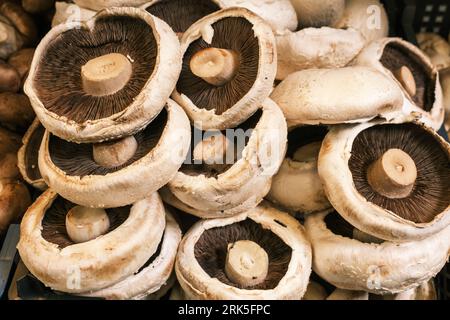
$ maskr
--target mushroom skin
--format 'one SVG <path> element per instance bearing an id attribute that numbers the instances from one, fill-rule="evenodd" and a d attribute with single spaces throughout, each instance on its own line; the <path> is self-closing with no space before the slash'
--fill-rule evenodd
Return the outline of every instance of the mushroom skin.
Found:
<path id="1" fill-rule="evenodd" d="M 299 71 L 289 75 L 273 90 L 271 97 L 281 108 L 290 127 L 302 124 L 312 124 L 310 125 L 364 122 L 377 117 L 392 119 L 397 116 L 401 111 L 403 100 L 401 91 L 391 79 L 381 73 L 367 67 L 352 66 L 336 69 L 310 69 Z"/>
<path id="2" fill-rule="evenodd" d="M 422 33 L 418 33 L 416 36 L 420 48 L 427 56 L 431 57 L 438 54 L 444 56 L 450 56 L 450 45 L 444 38 L 437 34 L 433 33 L 424 32 Z"/>
<path id="3" fill-rule="evenodd" d="M 418 223 L 402 218 L 394 213 L 379 206 L 367 200 L 355 187 L 352 174 L 349 167 L 349 161 L 351 156 L 353 143 L 357 136 L 364 130 L 384 123 L 381 121 L 348 126 L 343 125 L 332 127 L 323 142 L 319 157 L 318 165 L 320 178 L 323 184 L 325 192 L 330 202 L 343 218 L 360 230 L 383 240 L 398 242 L 419 241 L 430 237 L 446 228 L 450 223 L 450 204 L 430 222 Z M 443 151 L 450 156 L 450 145 L 432 129 L 420 123 L 413 123 L 437 140 Z"/>
<path id="4" fill-rule="evenodd" d="M 313 27 L 319 27 L 328 26 L 333 24 L 340 20 L 344 13 L 345 5 L 346 0 L 327 0 L 323 1 L 309 0 L 291 0 L 296 12 L 300 28 Z"/>
<path id="5" fill-rule="evenodd" d="M 22 35 L 18 32 L 8 19 L 0 15 L 0 59 L 6 59 L 13 53 L 22 48 L 24 44 L 24 40 Z"/>
<path id="6" fill-rule="evenodd" d="M 70 201 L 88 207 L 100 207 L 107 208 L 123 206 L 137 201 L 150 193 L 158 190 L 174 177 L 177 171 L 181 166 L 189 149 L 190 139 L 190 131 L 189 120 L 181 108 L 175 102 L 168 100 L 166 107 L 168 115 L 168 120 L 158 143 L 150 152 L 138 160 L 119 170 L 105 175 L 88 175 L 82 177 L 66 173 L 53 162 L 49 147 L 49 143 L 51 136 L 47 130 L 44 135 L 39 154 L 39 168 L 45 182 L 54 190 Z"/>
<path id="7" fill-rule="evenodd" d="M 57 245 L 44 239 L 42 235 L 42 222 L 47 210 L 58 196 L 55 192 L 49 189 L 43 193 L 27 211 L 22 221 L 18 249 L 24 263 L 31 273 L 47 286 L 55 290 L 70 293 L 80 293 L 99 290 L 113 285 L 136 273 L 156 251 L 165 227 L 164 207 L 157 193 L 153 193 L 146 198 L 137 202 L 132 205 L 128 219 L 114 230 L 94 240 L 68 246 L 62 249 Z"/>
<path id="8" fill-rule="evenodd" d="M 433 66 L 428 57 L 423 54 L 420 49 L 410 43 L 399 38 L 383 38 L 372 42 L 363 49 L 353 62 L 352 64 L 370 67 L 375 69 L 389 77 L 396 82 L 402 93 L 404 102 L 403 107 L 403 112 L 406 117 L 419 117 L 422 122 L 438 131 L 442 125 L 444 117 L 444 109 L 443 104 L 442 89 L 439 82 L 439 75 L 436 68 Z M 434 101 L 429 111 L 424 110 L 415 103 L 412 97 L 402 85 L 400 81 L 395 77 L 394 73 L 383 65 L 381 60 L 387 46 L 394 45 L 411 55 L 413 59 L 417 61 L 423 67 L 434 85 L 433 93 L 432 93 Z"/>
<path id="9" fill-rule="evenodd" d="M 13 179 L 7 179 L 1 178 L 0 181 L 0 235 L 4 233 L 8 229 L 9 225 L 15 221 L 17 222 L 26 210 L 31 203 L 31 198 L 29 192 L 27 188 L 24 184 L 17 180 Z"/>
<path id="10" fill-rule="evenodd" d="M 145 10 L 133 8 L 110 8 L 100 12 L 87 22 L 72 22 L 56 26 L 45 36 L 36 49 L 29 75 L 25 83 L 24 90 L 30 99 L 33 108 L 42 124 L 51 132 L 62 139 L 79 143 L 101 142 L 135 134 L 144 128 L 159 114 L 170 95 L 177 80 L 181 69 L 181 58 L 178 38 L 168 25 L 163 21 L 148 14 Z M 35 80 L 40 61 L 55 38 L 68 31 L 75 29 L 93 30 L 97 21 L 103 18 L 114 16 L 129 16 L 143 21 L 151 28 L 158 46 L 157 63 L 153 72 L 140 92 L 129 106 L 122 111 L 105 118 L 94 120 L 88 120 L 81 123 L 70 121 L 65 117 L 50 111 L 43 105 L 36 88 Z"/>
<path id="11" fill-rule="evenodd" d="M 268 192 L 270 188 L 272 177 L 280 166 L 286 152 L 287 130 L 285 121 L 281 111 L 273 101 L 267 99 L 262 105 L 262 116 L 253 131 L 249 141 L 242 153 L 242 158 L 235 163 L 231 168 L 216 177 L 207 177 L 203 175 L 191 176 L 180 171 L 175 176 L 160 192 L 164 201 L 183 211 L 202 218 L 216 218 L 235 215 L 256 207 Z M 265 153 L 270 150 L 270 162 Z"/>
<path id="12" fill-rule="evenodd" d="M 214 36 L 214 30 L 212 26 L 214 23 L 223 19 L 236 17 L 244 19 L 253 25 L 254 36 L 258 39 L 259 51 L 258 72 L 255 80 L 250 90 L 236 103 L 220 115 L 216 114 L 215 110 L 206 110 L 195 105 L 191 99 L 176 88 L 171 97 L 182 106 L 192 122 L 201 123 L 203 131 L 211 129 L 220 130 L 236 126 L 255 113 L 259 106 L 270 94 L 276 73 L 277 63 L 276 59 L 277 53 L 275 39 L 272 31 L 267 23 L 254 13 L 244 8 L 231 8 L 219 11 L 201 19 L 191 26 L 183 35 L 181 39 L 181 51 L 184 56 L 190 45 L 195 41 L 202 38 L 206 43 L 211 43 Z"/>
<path id="13" fill-rule="evenodd" d="M 436 275 L 445 264 L 449 253 L 450 227 L 421 240 L 401 243 L 391 242 L 384 242 L 380 244 L 370 243 L 365 243 L 333 233 L 326 225 L 325 218 L 331 211 L 326 211 L 306 216 L 305 228 L 313 249 L 313 270 L 325 280 L 340 289 L 365 291 L 376 294 L 393 294 L 415 288 L 423 282 L 427 281 Z"/>
<path id="14" fill-rule="evenodd" d="M 87 21 L 96 15 L 97 12 L 80 7 L 73 3 L 69 3 L 60 1 L 55 1 L 55 13 L 52 20 L 52 27 L 69 22 L 78 22 Z"/>
<path id="15" fill-rule="evenodd" d="M 311 249 L 303 228 L 299 222 L 288 214 L 277 210 L 263 203 L 256 208 L 230 218 L 201 220 L 192 227 L 182 240 L 179 249 L 175 266 L 177 277 L 187 299 L 198 300 L 251 300 L 255 299 L 262 300 L 274 300 L 301 299 L 307 289 L 311 265 Z M 222 227 L 246 220 L 250 219 L 259 224 L 265 229 L 272 231 L 276 235 L 292 249 L 292 254 L 287 271 L 275 288 L 268 290 L 257 290 L 241 289 L 222 283 L 216 278 L 211 278 L 205 271 L 196 259 L 194 252 L 195 245 L 205 230 Z"/>
<path id="16" fill-rule="evenodd" d="M 450 118 L 450 67 L 439 72 L 440 81 L 443 92 L 443 104 L 445 108 L 446 120 L 448 124 L 448 122 Z"/>

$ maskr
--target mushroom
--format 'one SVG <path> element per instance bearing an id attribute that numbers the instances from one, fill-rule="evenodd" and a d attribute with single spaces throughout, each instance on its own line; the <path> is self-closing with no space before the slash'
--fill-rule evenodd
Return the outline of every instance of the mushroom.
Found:
<path id="1" fill-rule="evenodd" d="M 19 93 L 4 92 L 0 94 L 0 124 L 5 127 L 11 130 L 16 131 L 22 132 L 26 130 L 32 122 L 35 117 L 33 109 L 28 98 L 24 95 Z"/>
<path id="2" fill-rule="evenodd" d="M 331 207 L 330 203 L 326 197 L 320 180 L 318 174 L 317 163 L 322 141 L 328 131 L 326 127 L 318 126 L 301 126 L 290 131 L 288 135 L 288 147 L 287 154 L 277 173 L 272 180 L 271 188 L 266 198 L 277 205 L 279 205 L 284 209 L 295 212 L 308 213 L 324 210 Z"/>
<path id="3" fill-rule="evenodd" d="M 450 145 L 430 128 L 415 122 L 398 124 L 377 122 L 348 126 L 332 127 L 323 142 L 319 157 L 319 174 L 329 201 L 338 212 L 354 226 L 362 231 L 381 239 L 400 242 L 421 240 L 431 236 L 447 227 L 450 223 Z"/>
<path id="4" fill-rule="evenodd" d="M 22 0 L 21 3 L 23 9 L 27 12 L 33 14 L 39 14 L 44 13 L 47 11 L 51 10 L 55 3 L 55 0 Z"/>
<path id="5" fill-rule="evenodd" d="M 19 181 L 15 179 L 8 179 L 0 178 L 0 235 L 2 235 L 8 228 L 11 223 L 15 222 L 17 223 L 23 214 L 31 203 L 30 195 L 27 188 L 24 184 Z"/>
<path id="6" fill-rule="evenodd" d="M 11 65 L 0 60 L 0 92 L 10 92 L 15 93 L 19 91 L 20 89 L 21 80 L 20 75 L 16 69 Z"/>
<path id="7" fill-rule="evenodd" d="M 55 4 L 55 13 L 52 19 L 52 24 L 51 22 L 52 27 L 65 23 L 70 22 L 78 22 L 87 21 L 96 15 L 96 13 L 98 12 L 79 7 L 76 4 L 58 1 Z"/>
<path id="8" fill-rule="evenodd" d="M 202 218 L 213 218 L 234 215 L 248 210 L 257 206 L 269 191 L 272 177 L 277 171 L 285 155 L 287 130 L 284 118 L 280 110 L 273 101 L 267 99 L 263 104 L 260 110 L 240 126 L 226 130 L 227 139 L 232 143 L 232 147 L 223 150 L 229 150 L 226 155 L 226 163 L 209 165 L 204 161 L 187 161 L 175 176 L 161 191 L 161 195 L 164 201 L 183 211 Z M 193 136 L 193 149 L 199 143 L 205 144 L 205 141 L 197 141 L 203 138 L 202 132 L 195 128 Z"/>
<path id="9" fill-rule="evenodd" d="M 111 286 L 135 274 L 157 250 L 165 228 L 164 207 L 156 192 L 130 206 L 105 210 L 88 208 L 75 205 L 59 196 L 53 191 L 48 188 L 27 211 L 22 221 L 18 249 L 24 263 L 31 273 L 47 286 L 55 290 L 70 293 L 79 293 L 95 291 Z M 69 227 L 75 232 L 75 238 L 71 238 L 68 234 Z M 77 242 L 73 240 L 88 240 L 84 242 Z"/>
<path id="10" fill-rule="evenodd" d="M 391 119 L 397 116 L 401 111 L 403 101 L 401 91 L 391 79 L 381 73 L 369 68 L 356 66 L 336 69 L 311 69 L 295 72 L 283 80 L 272 92 L 271 97 L 281 108 L 287 120 L 289 127 L 301 124 L 328 124 L 360 122 L 366 121 L 376 117 Z"/>
<path id="11" fill-rule="evenodd" d="M 98 142 L 116 139 L 135 134 L 151 122 L 163 108 L 175 85 L 181 66 L 178 38 L 166 23 L 142 10 L 133 8 L 113 8 L 102 11 L 86 23 L 74 22 L 55 27 L 46 35 L 37 48 L 27 80 L 24 88 L 41 123 L 53 134 L 63 139 L 79 143 Z M 58 81 L 54 81 L 56 73 Z"/>
<path id="12" fill-rule="evenodd" d="M 27 76 L 30 69 L 31 64 L 35 50 L 34 48 L 27 48 L 19 50 L 11 55 L 8 60 L 8 64 L 15 68 L 17 71 L 19 75 L 21 80 L 21 84 L 20 87 L 22 88 Z"/>
<path id="13" fill-rule="evenodd" d="M 450 233 L 450 227 L 421 240 L 399 243 L 384 241 L 377 243 L 359 241 L 352 238 L 354 228 L 334 211 L 333 210 L 306 216 L 305 227 L 313 249 L 313 270 L 328 282 L 341 289 L 366 291 L 377 294 L 392 294 L 415 288 L 423 282 L 427 281 L 437 274 L 445 264 L 449 253 Z"/>
<path id="14" fill-rule="evenodd" d="M 206 130 L 210 129 L 221 130 L 233 127 L 241 123 L 252 115 L 269 95 L 275 78 L 276 70 L 276 48 L 274 36 L 270 28 L 260 17 L 244 8 L 230 8 L 212 14 L 198 21 L 185 32 L 181 40 L 182 51 L 184 55 L 182 71 L 174 92 L 173 97 L 185 110 L 192 122 L 196 122 Z"/>
<path id="15" fill-rule="evenodd" d="M 11 22 L 11 23 L 20 34 L 22 36 L 24 43 L 22 43 L 26 46 L 34 45 L 38 39 L 38 30 L 36 25 L 32 17 L 26 12 L 23 9 L 20 5 L 12 2 L 7 1 L 0 5 L 0 14 Z"/>
<path id="16" fill-rule="evenodd" d="M 360 54 L 356 57 L 354 63 L 358 65 L 362 65 L 374 68 L 388 76 L 395 81 L 402 90 L 404 98 L 404 112 L 407 116 L 411 114 L 416 117 L 420 117 L 421 121 L 437 130 L 442 126 L 444 116 L 441 87 L 439 83 L 439 77 L 436 69 L 425 55 L 415 46 L 405 41 L 398 38 L 384 38 L 373 42 L 363 49 Z"/>
<path id="17" fill-rule="evenodd" d="M 450 45 L 444 38 L 437 34 L 433 33 L 417 33 L 417 39 L 420 49 L 429 57 L 431 61 L 438 69 L 438 70 L 443 69 L 450 67 Z"/>
<path id="18" fill-rule="evenodd" d="M 6 18 L 0 15 L 0 59 L 6 59 L 13 53 L 22 48 L 24 44 L 24 40 L 22 35 L 18 32 L 10 21 Z"/>
<path id="19" fill-rule="evenodd" d="M 142 131 L 134 135 L 108 142 L 92 144 L 79 144 L 66 141 L 59 138 L 46 131 L 39 152 L 39 168 L 43 178 L 48 186 L 72 202 L 89 207 L 115 207 L 122 206 L 135 202 L 149 194 L 156 191 L 172 179 L 184 161 L 189 148 L 190 131 L 188 118 L 180 107 L 169 99 L 165 109 Z"/>
<path id="20" fill-rule="evenodd" d="M 45 190 L 47 186 L 39 170 L 38 163 L 38 155 L 40 146 L 45 132 L 45 128 L 40 123 L 38 119 L 36 118 L 22 139 L 22 146 L 18 152 L 18 167 L 22 176 L 27 183 L 40 190 Z"/>
<path id="21" fill-rule="evenodd" d="M 299 23 L 299 28 L 314 27 L 319 27 L 328 26 L 333 24 L 340 20 L 344 12 L 345 4 L 345 0 L 327 0 L 323 1 L 309 0 L 291 0 L 296 12 Z"/>
<path id="22" fill-rule="evenodd" d="M 245 300 L 252 299 L 265 300 L 300 299 L 306 290 L 310 273 L 311 261 L 310 245 L 299 222 L 289 215 L 263 204 L 258 207 L 236 216 L 222 219 L 203 220 L 194 225 L 182 240 L 178 253 L 175 268 L 178 280 L 187 298 L 204 300 L 208 299 Z"/>

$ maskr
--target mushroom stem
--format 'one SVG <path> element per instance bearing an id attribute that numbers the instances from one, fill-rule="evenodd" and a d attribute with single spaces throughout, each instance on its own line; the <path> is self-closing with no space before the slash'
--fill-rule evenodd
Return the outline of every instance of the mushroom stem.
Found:
<path id="1" fill-rule="evenodd" d="M 131 77 L 132 73 L 132 65 L 129 58 L 119 53 L 111 53 L 89 60 L 81 69 L 81 75 L 84 92 L 93 96 L 104 96 L 113 94 L 120 90 L 127 84 Z"/>
<path id="2" fill-rule="evenodd" d="M 368 181 L 372 188 L 378 193 L 389 198 L 395 199 L 407 197 L 411 192 L 417 177 L 417 169 L 414 160 L 405 152 L 399 149 L 389 149 L 377 160 L 368 168 L 367 175 Z"/>
<path id="3" fill-rule="evenodd" d="M 228 245 L 228 249 L 225 266 L 225 272 L 227 276 L 231 281 L 244 287 L 249 287 L 257 285 L 261 283 L 266 279 L 268 272 L 269 260 L 266 251 L 253 241 L 246 240 L 242 240 Z"/>
<path id="4" fill-rule="evenodd" d="M 194 149 L 193 154 L 194 161 L 198 161 L 200 160 L 204 163 L 209 165 L 218 164 L 224 164 L 226 157 L 227 151 L 229 147 L 229 142 L 227 138 L 219 131 L 217 131 L 197 144 Z"/>
<path id="5" fill-rule="evenodd" d="M 75 243 L 80 243 L 92 240 L 106 233 L 110 226 L 110 221 L 105 209 L 96 209 L 79 206 L 75 206 L 67 213 L 65 222 L 68 235 Z"/>
<path id="6" fill-rule="evenodd" d="M 394 75 L 396 78 L 405 89 L 411 97 L 415 96 L 417 91 L 416 84 L 413 73 L 411 71 L 408 67 L 404 66 L 401 67 L 394 71 Z"/>
<path id="7" fill-rule="evenodd" d="M 207 48 L 197 52 L 190 60 L 190 68 L 193 74 L 201 78 L 210 84 L 217 86 L 221 86 L 233 79 L 239 69 L 240 61 L 238 54 L 234 51 L 226 49 L 214 48 Z"/>
<path id="8" fill-rule="evenodd" d="M 138 146 L 138 144 L 134 136 L 130 136 L 122 139 L 93 145 L 93 157 L 95 162 L 100 165 L 108 168 L 115 167 L 119 166 L 125 163 L 132 158 L 136 151 Z"/>

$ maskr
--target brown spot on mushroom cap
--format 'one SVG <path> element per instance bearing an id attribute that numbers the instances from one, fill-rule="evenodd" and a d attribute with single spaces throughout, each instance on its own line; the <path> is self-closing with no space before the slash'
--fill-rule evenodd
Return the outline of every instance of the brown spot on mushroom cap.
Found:
<path id="1" fill-rule="evenodd" d="M 25 147 L 25 159 L 24 157 L 26 173 L 30 180 L 34 181 L 39 180 L 42 178 L 38 165 L 38 159 L 39 149 L 45 132 L 45 128 L 40 124 L 32 133 Z"/>
<path id="2" fill-rule="evenodd" d="M 270 230 L 264 228 L 259 224 L 249 219 L 229 225 L 205 230 L 195 245 L 194 250 L 195 257 L 200 265 L 210 277 L 215 278 L 224 283 L 239 288 L 253 290 L 269 290 L 275 288 L 287 272 L 292 253 L 292 249 Z M 267 252 L 269 259 L 269 265 L 268 274 L 265 280 L 260 284 L 250 287 L 243 287 L 230 281 L 226 275 L 225 270 L 225 261 L 227 253 L 228 245 L 240 240 L 248 240 L 256 242 L 259 245 Z"/>
<path id="3" fill-rule="evenodd" d="M 435 217 L 446 209 L 450 203 L 450 162 L 447 154 L 437 140 L 428 132 L 418 125 L 408 123 L 396 125 L 378 125 L 362 131 L 354 140 L 349 165 L 355 186 L 359 193 L 372 203 L 390 211 L 403 218 L 418 223 L 431 222 Z M 394 148 L 402 150 L 413 159 L 417 168 L 417 178 L 412 191 L 406 198 L 392 199 L 381 195 L 374 191 L 368 182 L 367 177 L 368 167 L 388 150 Z"/>
<path id="4" fill-rule="evenodd" d="M 162 0 L 146 8 L 147 11 L 152 14 L 168 23 L 176 33 L 183 33 L 195 22 L 205 16 L 221 9 L 217 4 L 210 0 Z"/>
<path id="5" fill-rule="evenodd" d="M 123 111 L 131 104 L 147 82 L 153 72 L 156 64 L 158 48 L 153 32 L 147 23 L 139 18 L 126 16 L 106 16 L 98 19 L 93 30 L 79 29 L 71 29 L 61 34 L 51 42 L 41 58 L 34 81 L 37 94 L 46 109 L 60 116 L 64 116 L 78 123 L 83 123 L 88 120 L 102 119 Z M 127 84 L 120 90 L 114 94 L 103 96 L 93 96 L 86 93 L 83 89 L 81 78 L 81 67 L 90 60 L 111 53 L 119 53 L 127 57 L 132 61 L 133 73 Z"/>
<path id="6" fill-rule="evenodd" d="M 191 43 L 186 52 L 183 58 L 183 65 L 181 74 L 177 84 L 177 91 L 181 94 L 185 95 L 199 108 L 210 110 L 215 109 L 215 113 L 220 115 L 233 106 L 246 95 L 253 86 L 258 73 L 259 55 L 259 49 L 258 38 L 254 37 L 253 26 L 247 19 L 235 17 L 225 17 L 212 24 L 214 31 L 214 35 L 211 44 L 206 43 L 203 39 L 199 39 Z M 219 87 L 210 84 L 195 75 L 191 72 L 190 65 L 191 58 L 199 51 L 211 47 L 220 48 L 232 50 L 238 53 L 240 61 L 240 66 L 234 78 L 224 85 Z"/>

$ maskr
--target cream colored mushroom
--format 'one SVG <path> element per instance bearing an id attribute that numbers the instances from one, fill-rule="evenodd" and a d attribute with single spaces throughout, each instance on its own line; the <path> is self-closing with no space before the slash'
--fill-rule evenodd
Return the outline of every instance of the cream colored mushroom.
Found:
<path id="1" fill-rule="evenodd" d="M 327 0 L 323 1 L 307 0 L 290 0 L 296 11 L 299 24 L 300 28 L 311 27 L 319 27 L 328 26 L 333 24 L 340 20 L 344 12 L 345 4 L 345 0 Z"/>
<path id="2" fill-rule="evenodd" d="M 52 28 L 60 24 L 68 23 L 73 22 L 80 22 L 87 21 L 94 17 L 97 12 L 83 8 L 82 8 L 75 4 L 59 1 L 55 2 L 55 13 L 52 20 Z"/>

